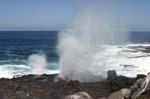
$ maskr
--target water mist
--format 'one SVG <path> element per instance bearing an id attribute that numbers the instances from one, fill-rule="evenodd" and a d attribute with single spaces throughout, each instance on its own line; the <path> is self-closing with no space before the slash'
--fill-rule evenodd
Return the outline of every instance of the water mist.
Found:
<path id="1" fill-rule="evenodd" d="M 96 55 L 96 53 L 100 51 L 103 53 L 103 50 L 102 45 L 109 44 L 123 43 L 127 41 L 127 37 L 125 29 L 120 26 L 122 25 L 118 23 L 110 15 L 106 15 L 106 13 L 101 12 L 100 15 L 96 13 L 92 10 L 86 9 L 75 19 L 71 28 L 59 33 L 58 53 L 60 57 L 59 66 L 60 64 L 60 72 L 59 77 L 60 77 L 67 80 L 78 80 L 82 82 L 87 81 L 94 81 L 99 80 L 105 77 L 107 72 L 106 71 L 110 68 L 106 66 L 105 65 L 105 59 L 102 54 L 101 59 L 102 60 L 97 60 L 102 63 L 101 65 L 97 65 L 97 63 L 95 59 L 94 60 L 94 55 Z M 98 76 L 101 78 L 96 78 L 96 76 Z"/>
<path id="2" fill-rule="evenodd" d="M 46 72 L 47 59 L 45 54 L 41 52 L 42 53 L 39 53 L 33 54 L 28 57 L 28 61 L 29 63 L 32 67 L 32 74 L 42 74 Z"/>

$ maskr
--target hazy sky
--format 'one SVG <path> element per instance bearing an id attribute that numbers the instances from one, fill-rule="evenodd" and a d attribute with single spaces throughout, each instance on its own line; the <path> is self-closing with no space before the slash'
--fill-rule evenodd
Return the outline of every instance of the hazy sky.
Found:
<path id="1" fill-rule="evenodd" d="M 99 9 L 103 10 L 104 9 L 111 12 L 111 13 L 115 13 L 119 18 L 119 20 L 123 20 L 121 22 L 129 27 L 129 28 L 134 29 L 145 29 L 150 30 L 150 0 L 0 0 L 0 30 L 61 30 L 67 28 L 71 23 L 73 19 L 80 11 L 86 7 L 91 7 L 95 9 L 97 13 L 99 13 Z"/>

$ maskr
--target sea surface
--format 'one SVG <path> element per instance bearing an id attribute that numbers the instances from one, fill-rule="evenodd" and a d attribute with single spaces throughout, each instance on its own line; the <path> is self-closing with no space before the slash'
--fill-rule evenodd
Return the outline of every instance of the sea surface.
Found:
<path id="1" fill-rule="evenodd" d="M 22 75 L 31 73 L 32 69 L 33 68 L 29 65 L 28 58 L 29 56 L 35 53 L 37 53 L 41 51 L 44 52 L 47 57 L 48 62 L 46 67 L 48 71 L 49 69 L 51 73 L 56 72 L 54 71 L 58 70 L 58 57 L 56 52 L 57 38 L 58 31 L 0 31 L 0 77 L 6 77 L 10 78 L 14 76 L 15 75 Z"/>
<path id="2" fill-rule="evenodd" d="M 29 56 L 36 53 L 43 51 L 47 57 L 46 73 L 58 73 L 59 71 L 59 66 L 58 64 L 59 58 L 56 51 L 57 45 L 57 43 L 58 31 L 0 31 L 0 78 L 2 77 L 11 78 L 16 75 L 20 75 L 31 74 L 32 72 L 33 67 L 29 64 L 28 59 Z M 138 50 L 132 49 L 128 48 L 128 46 L 150 46 L 149 42 L 150 40 L 150 32 L 131 32 L 129 35 L 129 43 L 125 45 L 118 46 L 114 46 L 110 45 L 104 46 L 105 49 L 103 53 L 96 53 L 98 54 L 94 56 L 97 61 L 96 65 L 103 65 L 112 69 L 117 69 L 119 74 L 123 74 L 130 76 L 134 73 L 129 73 L 127 74 L 127 72 L 131 71 L 133 72 L 133 70 L 137 73 L 142 73 L 146 70 L 147 72 L 150 71 L 147 67 L 150 63 L 150 61 L 149 63 L 150 57 L 149 53 L 145 53 Z M 105 64 L 101 64 L 101 58 L 99 57 L 106 57 Z"/>

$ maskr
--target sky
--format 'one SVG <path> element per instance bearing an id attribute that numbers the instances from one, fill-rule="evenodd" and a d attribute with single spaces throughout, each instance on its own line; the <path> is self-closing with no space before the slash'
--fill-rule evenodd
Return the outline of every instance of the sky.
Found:
<path id="1" fill-rule="evenodd" d="M 70 26 L 75 16 L 77 16 L 82 10 L 82 9 L 90 7 L 95 9 L 97 13 L 100 13 L 99 9 L 100 10 L 106 9 L 109 12 L 113 13 L 118 17 L 120 21 L 131 29 L 136 30 L 150 30 L 150 0 L 0 0 L 0 30 L 63 30 Z"/>

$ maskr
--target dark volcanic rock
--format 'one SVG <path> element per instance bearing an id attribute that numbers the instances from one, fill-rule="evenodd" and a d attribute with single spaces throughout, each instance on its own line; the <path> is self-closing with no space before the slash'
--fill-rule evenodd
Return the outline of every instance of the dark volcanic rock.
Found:
<path id="1" fill-rule="evenodd" d="M 110 70 L 107 72 L 108 78 L 108 79 L 112 79 L 117 77 L 117 74 L 115 70 Z"/>
<path id="2" fill-rule="evenodd" d="M 120 77 L 117 77 L 113 79 L 109 80 L 110 81 L 111 91 L 112 92 L 120 90 L 122 88 L 129 88 L 133 85 L 136 80 L 136 78 L 129 78 L 122 76 L 118 76 Z"/>
<path id="3" fill-rule="evenodd" d="M 138 74 L 136 78 L 139 79 L 146 77 L 146 75 L 140 74 Z"/>
<path id="4" fill-rule="evenodd" d="M 49 95 L 51 99 L 62 99 L 63 98 L 62 95 L 58 94 L 59 93 L 51 92 L 53 93 L 49 93 L 51 94 Z"/>
<path id="5" fill-rule="evenodd" d="M 57 76 L 56 74 L 52 75 L 48 75 L 44 74 L 45 75 L 23 75 L 25 76 L 9 79 L 0 79 L 0 99 L 61 99 L 66 96 L 79 92 L 85 92 L 95 99 L 99 98 L 100 97 L 105 97 L 109 96 L 112 92 L 119 90 L 123 88 L 129 88 L 136 80 L 136 78 L 118 77 L 115 78 L 110 80 L 105 80 L 100 82 L 96 82 L 82 83 L 78 81 L 64 81 L 62 80 L 58 82 L 54 82 L 55 78 Z"/>

